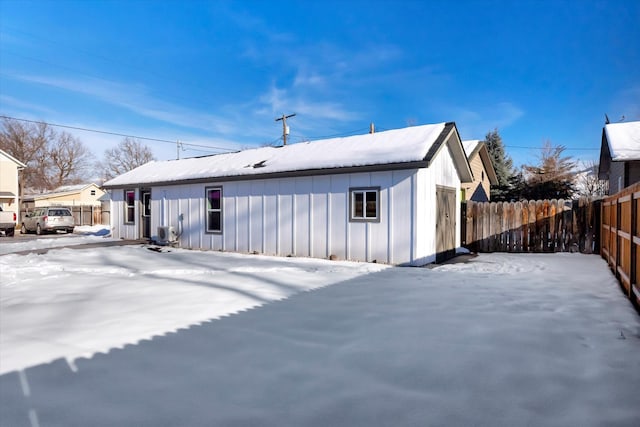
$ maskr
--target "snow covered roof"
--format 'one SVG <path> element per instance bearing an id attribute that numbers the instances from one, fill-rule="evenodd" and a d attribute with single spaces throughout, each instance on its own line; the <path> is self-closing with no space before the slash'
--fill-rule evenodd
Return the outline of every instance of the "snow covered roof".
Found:
<path id="1" fill-rule="evenodd" d="M 604 130 L 608 143 L 612 161 L 640 160 L 640 121 L 630 122 L 612 123 L 605 125 Z"/>
<path id="2" fill-rule="evenodd" d="M 611 168 L 611 162 L 620 162 L 640 160 L 640 120 L 631 122 L 609 123 L 603 128 L 600 155 L 598 175 L 600 180 L 608 180 Z"/>
<path id="3" fill-rule="evenodd" d="M 483 164 L 491 185 L 498 185 L 498 179 L 490 156 L 486 144 L 480 140 L 467 140 L 462 142 L 465 151 L 468 159 L 471 160 L 475 155 L 479 155 Z"/>
<path id="4" fill-rule="evenodd" d="M 214 178 L 256 178 L 274 174 L 278 175 L 305 172 L 309 174 L 325 170 L 379 166 L 383 169 L 392 165 L 405 165 L 414 162 L 427 162 L 425 168 L 453 132 L 456 136 L 455 141 L 460 140 L 454 123 L 439 123 L 405 128 L 374 133 L 300 143 L 278 147 L 263 147 L 236 152 L 203 157 L 164 161 L 153 161 L 106 182 L 103 187 L 108 188 L 117 188 L 129 185 L 148 184 L 166 184 Z M 450 145 L 462 181 L 471 181 L 471 172 L 460 142 Z"/>
<path id="5" fill-rule="evenodd" d="M 478 140 L 464 140 L 466 141 L 462 141 L 463 146 L 468 158 L 470 158 L 473 152 L 477 149 L 479 145 L 482 141 Z"/>
<path id="6" fill-rule="evenodd" d="M 74 193 L 78 193 L 84 190 L 89 187 L 94 187 L 99 190 L 99 187 L 94 183 L 90 183 L 88 184 L 82 184 L 61 186 L 49 192 L 41 193 L 29 194 L 24 196 L 24 201 L 31 201 L 36 199 L 40 199 L 47 198 L 53 196 L 59 196 L 65 194 Z"/>

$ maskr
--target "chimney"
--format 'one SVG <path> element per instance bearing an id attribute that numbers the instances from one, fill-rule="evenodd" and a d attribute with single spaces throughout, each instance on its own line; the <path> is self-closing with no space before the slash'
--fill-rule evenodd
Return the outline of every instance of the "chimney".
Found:
<path id="1" fill-rule="evenodd" d="M 369 132 L 370 134 L 374 134 L 375 130 L 375 127 L 373 122 L 370 123 L 370 128 Z"/>

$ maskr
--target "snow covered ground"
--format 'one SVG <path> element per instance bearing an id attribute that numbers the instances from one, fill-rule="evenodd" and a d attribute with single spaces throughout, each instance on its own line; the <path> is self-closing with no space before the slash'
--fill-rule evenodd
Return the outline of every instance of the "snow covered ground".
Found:
<path id="1" fill-rule="evenodd" d="M 51 235 L 33 240 L 26 240 L 20 236 L 16 236 L 12 238 L 4 238 L 0 239 L 0 255 L 30 250 L 46 249 L 55 247 L 79 245 L 83 244 L 103 242 L 107 240 L 117 240 L 110 237 L 110 231 L 107 226 L 100 225 L 94 226 L 75 226 L 73 234 L 59 234 L 55 236 Z"/>
<path id="2" fill-rule="evenodd" d="M 158 252 L 141 245 L 84 250 L 54 249 L 43 255 L 4 254 L 0 259 L 0 425 L 15 426 L 174 426 L 450 426 L 454 425 L 499 426 L 541 425 L 548 426 L 637 426 L 640 419 L 640 317 L 623 295 L 603 260 L 591 254 L 483 254 L 466 263 L 444 265 L 434 268 L 396 268 L 383 265 L 168 249 Z"/>

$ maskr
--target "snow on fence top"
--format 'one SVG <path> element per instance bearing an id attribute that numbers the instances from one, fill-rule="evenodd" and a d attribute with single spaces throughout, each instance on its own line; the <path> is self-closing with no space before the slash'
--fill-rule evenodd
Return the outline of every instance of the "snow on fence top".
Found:
<path id="1" fill-rule="evenodd" d="M 446 123 L 439 123 L 353 136 L 300 143 L 278 147 L 263 147 L 236 152 L 202 157 L 163 161 L 153 161 L 106 182 L 104 187 L 116 187 L 135 184 L 164 183 L 198 179 L 230 177 L 337 168 L 367 166 L 423 161 L 434 143 L 444 131 Z"/>
<path id="2" fill-rule="evenodd" d="M 631 122 L 613 123 L 605 125 L 605 129 L 606 137 L 608 142 L 612 160 L 616 161 L 633 160 L 640 159 L 640 121 Z"/>

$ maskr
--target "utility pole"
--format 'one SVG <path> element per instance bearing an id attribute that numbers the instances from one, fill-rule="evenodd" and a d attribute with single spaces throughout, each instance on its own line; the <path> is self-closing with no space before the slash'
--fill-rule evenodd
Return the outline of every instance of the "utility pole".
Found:
<path id="1" fill-rule="evenodd" d="M 280 117 L 275 119 L 276 123 L 278 121 L 282 121 L 283 127 L 283 145 L 286 145 L 287 141 L 287 136 L 289 132 L 288 128 L 286 125 L 286 119 L 289 118 L 293 117 L 297 114 L 293 113 L 295 114 L 285 115 L 284 114 Z"/>
<path id="2" fill-rule="evenodd" d="M 177 156 L 177 160 L 181 159 L 180 158 L 180 151 L 182 144 L 178 139 L 176 142 Z"/>

